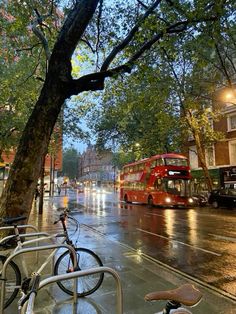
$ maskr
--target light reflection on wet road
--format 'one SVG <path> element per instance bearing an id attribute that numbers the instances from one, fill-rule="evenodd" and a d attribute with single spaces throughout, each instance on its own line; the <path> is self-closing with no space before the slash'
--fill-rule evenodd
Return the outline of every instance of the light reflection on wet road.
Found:
<path id="1" fill-rule="evenodd" d="M 91 193 L 87 192 L 79 194 L 69 190 L 68 195 L 61 198 L 55 198 L 55 206 L 69 207 L 81 223 L 88 225 L 97 231 L 117 241 L 130 246 L 135 249 L 160 261 L 230 293 L 236 296 L 236 210 L 204 208 L 184 209 L 171 209 L 153 208 L 151 209 L 144 205 L 132 204 L 127 205 L 119 202 L 118 194 L 112 193 Z"/>

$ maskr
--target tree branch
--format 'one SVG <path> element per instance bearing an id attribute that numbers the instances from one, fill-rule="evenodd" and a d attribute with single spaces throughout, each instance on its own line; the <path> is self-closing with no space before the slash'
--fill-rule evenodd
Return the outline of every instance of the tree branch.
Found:
<path id="1" fill-rule="evenodd" d="M 138 0 L 137 1 L 140 5 L 146 9 L 148 9 L 148 6 L 143 3 L 142 1 Z"/>
<path id="2" fill-rule="evenodd" d="M 227 69 L 225 65 L 225 62 L 224 62 L 219 48 L 217 43 L 215 41 L 215 46 L 216 52 L 218 56 L 223 72 L 230 87 L 232 87 L 232 82 L 229 74 L 228 73 Z"/>
<path id="3" fill-rule="evenodd" d="M 104 79 L 110 77 L 114 77 L 122 73 L 131 73 L 132 69 L 134 66 L 136 61 L 157 42 L 167 34 L 172 34 L 182 32 L 187 29 L 188 26 L 197 23 L 201 22 L 201 20 L 197 19 L 195 20 L 186 20 L 177 22 L 156 34 L 152 39 L 143 44 L 137 52 L 124 64 L 109 70 L 97 72 L 98 73 L 92 73 L 84 76 L 76 80 L 71 80 L 68 84 L 68 97 L 75 95 L 81 92 L 91 90 L 93 91 L 98 90 L 102 90 L 104 87 Z M 211 17 L 206 19 L 209 21 L 215 20 L 215 17 Z"/>
<path id="4" fill-rule="evenodd" d="M 72 67 L 71 63 L 71 59 L 74 52 L 82 36 L 95 12 L 97 5 L 100 0 L 82 0 L 76 2 L 73 9 L 69 13 L 65 22 L 60 32 L 56 42 L 53 49 L 50 60 L 48 73 L 54 77 L 56 76 L 61 81 L 66 83 L 72 80 L 71 73 Z"/>
<path id="5" fill-rule="evenodd" d="M 96 63 L 96 67 L 98 70 L 99 58 L 99 53 L 98 51 L 100 39 L 100 24 L 102 13 L 103 4 L 103 0 L 100 0 L 100 4 L 99 9 L 97 21 L 97 34 L 96 49 L 95 47 L 97 58 Z"/>
<path id="6" fill-rule="evenodd" d="M 160 3 L 163 0 L 158 0 L 153 3 L 153 4 L 145 13 L 140 19 L 137 23 L 131 30 L 124 40 L 118 45 L 113 49 L 104 62 L 101 68 L 101 71 L 106 71 L 111 63 L 117 55 L 120 52 L 129 44 L 137 32 L 138 32 L 139 28 L 141 25 L 145 20 L 156 8 Z"/>

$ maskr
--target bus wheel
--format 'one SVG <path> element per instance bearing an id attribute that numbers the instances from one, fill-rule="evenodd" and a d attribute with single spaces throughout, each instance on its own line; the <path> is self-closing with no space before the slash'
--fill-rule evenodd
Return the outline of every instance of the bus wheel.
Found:
<path id="1" fill-rule="evenodd" d="M 153 207 L 153 200 L 152 196 L 149 196 L 148 199 L 148 205 L 149 207 Z"/>

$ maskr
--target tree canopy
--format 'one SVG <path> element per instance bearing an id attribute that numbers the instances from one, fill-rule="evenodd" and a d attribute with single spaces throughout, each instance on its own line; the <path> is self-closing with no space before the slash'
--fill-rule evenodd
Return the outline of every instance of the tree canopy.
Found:
<path id="1" fill-rule="evenodd" d="M 62 171 L 63 175 L 70 178 L 71 179 L 75 179 L 78 175 L 78 161 L 79 155 L 76 149 L 72 148 L 68 148 L 63 151 L 63 167 Z"/>

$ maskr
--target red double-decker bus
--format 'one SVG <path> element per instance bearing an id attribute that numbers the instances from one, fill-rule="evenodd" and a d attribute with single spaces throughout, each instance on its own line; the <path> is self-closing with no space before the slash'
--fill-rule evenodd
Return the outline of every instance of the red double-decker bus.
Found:
<path id="1" fill-rule="evenodd" d="M 137 202 L 151 205 L 168 206 L 187 206 L 193 203 L 191 196 L 190 181 L 191 177 L 188 159 L 183 155 L 172 153 L 167 153 L 153 156 L 124 166 L 121 172 L 120 179 L 120 199 L 128 203 Z"/>

